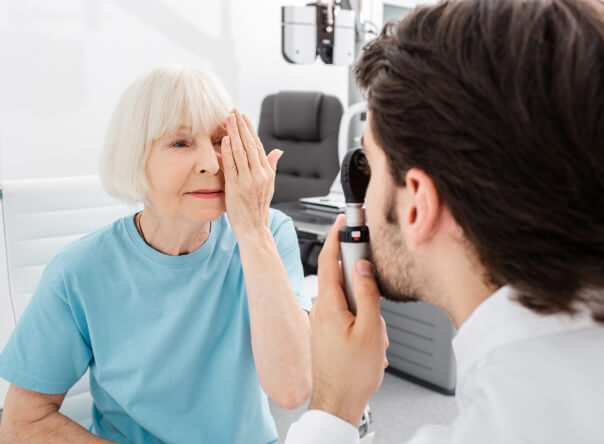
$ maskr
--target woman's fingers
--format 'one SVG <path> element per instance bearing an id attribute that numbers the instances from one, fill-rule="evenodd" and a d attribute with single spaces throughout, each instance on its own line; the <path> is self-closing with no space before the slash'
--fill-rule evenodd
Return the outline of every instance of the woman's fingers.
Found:
<path id="1" fill-rule="evenodd" d="M 232 153 L 232 149 L 229 136 L 223 136 L 221 145 L 222 157 L 223 170 L 226 182 L 231 182 L 237 178 L 238 173 L 236 165 L 234 161 Z"/>
<path id="2" fill-rule="evenodd" d="M 254 128 L 252 123 L 248 116 L 244 114 L 243 118 L 250 132 L 256 141 L 256 145 L 258 150 L 258 154 L 260 162 L 263 167 L 267 168 L 271 167 L 267 159 L 267 156 L 262 143 Z"/>
<path id="3" fill-rule="evenodd" d="M 265 156 L 266 160 L 268 166 L 273 172 L 276 171 L 278 161 L 283 154 L 283 151 L 276 149 L 270 152 L 268 156 Z"/>
<path id="4" fill-rule="evenodd" d="M 227 117 L 227 131 L 230 141 L 230 146 L 234 163 L 236 166 L 238 174 L 240 178 L 246 178 L 251 175 L 248 159 L 248 156 L 243 146 L 236 119 L 235 114 L 229 114 Z"/>
<path id="5" fill-rule="evenodd" d="M 242 117 L 250 133 L 254 138 L 256 142 L 257 147 L 259 150 L 262 149 L 262 143 L 260 139 L 255 131 L 252 123 L 248 116 L 245 114 L 243 114 Z"/>
<path id="6" fill-rule="evenodd" d="M 249 129 L 247 124 L 238 110 L 235 110 L 236 122 L 243 146 L 248 157 L 248 161 L 251 171 L 254 172 L 260 168 L 261 162 L 260 162 L 256 139 L 252 135 L 253 129 Z"/>
<path id="7" fill-rule="evenodd" d="M 270 170 L 270 166 L 264 167 L 260 155 L 259 140 L 249 122 L 237 110 L 233 110 L 226 116 L 226 126 L 227 136 L 223 138 L 222 162 L 227 192 L 225 196 L 226 209 L 232 229 L 237 239 L 241 240 L 241 236 L 247 236 L 252 228 L 261 226 L 268 226 L 269 216 L 269 208 L 274 188 L 274 173 Z"/>

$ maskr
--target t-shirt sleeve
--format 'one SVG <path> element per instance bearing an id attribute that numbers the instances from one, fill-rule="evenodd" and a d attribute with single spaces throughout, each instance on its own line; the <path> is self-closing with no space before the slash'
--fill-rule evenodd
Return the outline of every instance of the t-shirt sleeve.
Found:
<path id="1" fill-rule="evenodd" d="M 296 231 L 292 219 L 279 211 L 271 209 L 271 229 L 281 258 L 288 275 L 289 281 L 301 307 L 306 311 L 310 311 L 312 305 L 311 301 L 306 292 L 304 281 L 304 274 Z"/>
<path id="2" fill-rule="evenodd" d="M 63 393 L 69 390 L 87 370 L 92 354 L 86 335 L 85 319 L 81 311 L 72 306 L 65 281 L 63 268 L 59 259 L 55 257 L 47 266 L 33 295 L 3 351 L 0 355 L 0 376 L 9 382 L 23 388 L 42 393 L 53 394 Z"/>

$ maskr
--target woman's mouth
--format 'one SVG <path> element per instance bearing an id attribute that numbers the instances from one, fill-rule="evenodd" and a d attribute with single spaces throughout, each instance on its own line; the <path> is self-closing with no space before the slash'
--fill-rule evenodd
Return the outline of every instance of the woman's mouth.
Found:
<path id="1" fill-rule="evenodd" d="M 219 189 L 214 189 L 216 190 L 196 190 L 191 192 L 185 193 L 190 196 L 201 199 L 214 199 L 219 197 L 223 195 L 223 191 Z"/>

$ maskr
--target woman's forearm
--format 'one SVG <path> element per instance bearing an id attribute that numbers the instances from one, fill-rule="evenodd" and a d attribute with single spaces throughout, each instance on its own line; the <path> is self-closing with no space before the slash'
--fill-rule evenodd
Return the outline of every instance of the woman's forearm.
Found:
<path id="1" fill-rule="evenodd" d="M 267 394 L 281 407 L 292 409 L 304 403 L 310 395 L 312 386 L 311 375 L 310 342 L 310 333 L 308 316 L 300 306 L 291 287 L 285 268 L 282 262 L 275 241 L 269 229 L 238 241 L 247 291 L 250 316 L 252 345 L 253 352 L 260 383 Z"/>
<path id="2" fill-rule="evenodd" d="M 75 444 L 84 442 L 97 444 L 108 443 L 112 442 L 96 436 L 75 422 L 58 412 L 54 412 L 33 424 L 17 423 L 3 420 L 0 430 L 0 442 L 5 443 L 18 443 L 25 442 L 34 444 L 39 443 L 49 444 L 56 443 L 66 444 L 73 443 Z"/>

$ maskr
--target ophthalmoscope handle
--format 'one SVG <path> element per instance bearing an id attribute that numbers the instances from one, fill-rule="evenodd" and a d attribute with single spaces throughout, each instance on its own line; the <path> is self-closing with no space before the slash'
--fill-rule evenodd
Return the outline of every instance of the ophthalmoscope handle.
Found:
<path id="1" fill-rule="evenodd" d="M 361 259 L 370 259 L 369 236 L 369 230 L 367 226 L 363 225 L 358 227 L 352 227 L 346 226 L 341 229 L 339 233 L 339 237 L 341 250 L 341 256 L 344 285 L 345 294 L 350 312 L 356 315 L 356 310 L 357 306 L 352 287 L 352 279 L 353 269 L 356 262 Z"/>

